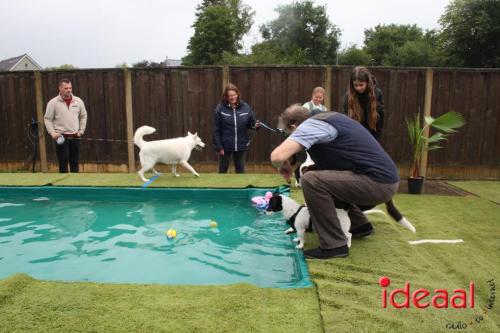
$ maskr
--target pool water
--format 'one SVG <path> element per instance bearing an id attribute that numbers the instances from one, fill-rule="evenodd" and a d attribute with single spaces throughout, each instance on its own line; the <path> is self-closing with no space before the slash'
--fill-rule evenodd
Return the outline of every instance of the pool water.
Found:
<path id="1" fill-rule="evenodd" d="M 123 283 L 187 284 L 200 285 L 248 283 L 263 287 L 306 287 L 311 285 L 302 251 L 296 250 L 291 236 L 283 234 L 286 226 L 280 213 L 269 217 L 251 205 L 250 198 L 265 193 L 266 189 L 180 189 L 29 187 L 25 188 L 1 187 L 0 192 L 0 279 L 16 273 L 25 273 L 39 279 Z M 177 236 L 173 239 L 168 239 L 165 232 L 170 229 L 176 230 Z M 217 221 L 217 227 L 211 226 L 211 221 Z"/>

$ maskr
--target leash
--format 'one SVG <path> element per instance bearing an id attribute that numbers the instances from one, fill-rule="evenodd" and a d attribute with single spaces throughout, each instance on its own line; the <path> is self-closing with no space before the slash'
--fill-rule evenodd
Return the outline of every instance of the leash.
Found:
<path id="1" fill-rule="evenodd" d="M 148 181 L 144 183 L 142 187 L 145 188 L 146 188 L 155 180 L 160 176 L 157 175 L 153 175 Z"/>

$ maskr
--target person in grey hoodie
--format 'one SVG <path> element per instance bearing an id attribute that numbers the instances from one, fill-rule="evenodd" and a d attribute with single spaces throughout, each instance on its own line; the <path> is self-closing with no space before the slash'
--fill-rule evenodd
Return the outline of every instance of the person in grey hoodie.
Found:
<path id="1" fill-rule="evenodd" d="M 233 84 L 229 83 L 225 88 L 222 95 L 221 101 L 217 106 L 214 113 L 214 121 L 213 142 L 215 150 L 219 157 L 219 173 L 227 173 L 231 159 L 233 157 L 236 173 L 245 173 L 245 162 L 246 152 L 249 146 L 250 140 L 248 133 L 249 130 L 259 128 L 260 122 L 256 120 L 255 115 L 251 107 L 241 99 L 240 90 Z"/>
<path id="2" fill-rule="evenodd" d="M 60 173 L 68 173 L 68 164 L 71 172 L 79 172 L 79 161 L 80 137 L 84 134 L 87 120 L 87 113 L 83 102 L 79 97 L 72 95 L 72 85 L 69 79 L 62 79 L 59 83 L 59 95 L 55 97 L 48 102 L 44 118 L 45 126 L 48 132 L 55 142 Z"/>

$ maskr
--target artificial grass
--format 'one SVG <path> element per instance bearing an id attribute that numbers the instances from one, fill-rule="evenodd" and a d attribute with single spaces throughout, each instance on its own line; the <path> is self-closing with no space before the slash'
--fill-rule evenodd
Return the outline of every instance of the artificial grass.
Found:
<path id="1" fill-rule="evenodd" d="M 307 260 L 310 274 L 317 287 L 325 332 L 445 332 L 447 323 L 465 322 L 469 329 L 478 332 L 500 332 L 500 308 L 497 304 L 491 311 L 483 312 L 491 293 L 487 280 L 493 279 L 497 285 L 500 278 L 500 206 L 481 198 L 472 197 L 427 196 L 398 195 L 396 199 L 398 207 L 418 230 L 414 235 L 388 218 L 370 216 L 376 230 L 375 235 L 353 241 L 348 258 L 323 261 L 317 260 Z M 388 276 L 392 281 L 389 292 L 395 288 L 403 288 L 405 281 L 410 282 L 412 292 L 418 288 L 426 288 L 432 292 L 438 288 L 448 289 L 451 297 L 455 288 L 468 290 L 469 282 L 475 282 L 475 309 L 438 309 L 432 308 L 418 309 L 413 306 L 409 309 L 381 308 L 382 289 L 377 282 L 381 276 Z M 461 239 L 465 243 L 453 244 L 431 244 L 409 245 L 408 240 L 425 239 Z M 316 235 L 310 235 L 307 241 L 310 248 L 317 244 Z M 479 323 L 474 321 L 477 316 L 483 316 Z M 300 199 L 300 193 L 295 193 L 296 197 Z"/>
<path id="2" fill-rule="evenodd" d="M 18 274 L 0 282 L 0 332 L 130 332 L 321 332 L 321 324 L 315 288 L 286 290 L 282 289 L 267 289 L 246 285 L 214 286 L 173 286 L 51 282 L 35 280 L 25 274 Z"/>
<path id="3" fill-rule="evenodd" d="M 39 186 L 43 185 L 66 186 L 131 186 L 138 187 L 144 184 L 137 174 L 123 173 L 78 173 L 58 174 L 48 173 L 44 174 L 14 173 L 0 173 L 0 185 L 9 186 Z M 170 174 L 163 174 L 152 182 L 148 187 L 189 187 L 212 188 L 235 188 L 258 187 L 277 187 L 285 184 L 283 178 L 278 175 L 270 174 L 243 174 L 245 175 L 231 174 L 203 173 L 198 178 L 190 174 L 184 174 L 179 177 L 175 177 Z"/>
<path id="4" fill-rule="evenodd" d="M 265 289 L 244 285 L 204 287 L 200 286 L 156 286 L 50 282 L 34 280 L 24 275 L 17 275 L 0 282 L 0 332 L 250 332 L 416 332 L 447 332 L 446 324 L 460 322 L 468 325 L 467 331 L 486 332 L 500 332 L 500 309 L 497 301 L 492 311 L 483 312 L 490 292 L 487 281 L 493 279 L 497 284 L 500 278 L 500 206 L 483 197 L 461 197 L 426 195 L 398 195 L 395 199 L 398 207 L 417 229 L 417 234 L 413 234 L 385 217 L 371 216 L 377 233 L 364 239 L 354 241 L 348 258 L 328 260 L 308 260 L 309 270 L 317 288 L 287 290 Z M 469 282 L 474 280 L 476 287 L 476 307 L 472 309 L 415 309 L 381 308 L 381 287 L 377 284 L 380 276 L 388 276 L 392 282 L 389 291 L 402 287 L 406 281 L 410 282 L 412 291 L 418 288 L 434 289 L 443 288 L 451 292 L 456 288 L 467 289 Z M 431 244 L 409 245 L 407 241 L 424 238 L 443 239 L 463 238 L 465 242 L 458 244 Z M 236 184 L 243 184 L 254 175 L 220 175 L 220 185 L 227 188 L 226 181 Z M 80 175 L 89 183 L 68 185 L 88 185 L 92 179 L 98 185 L 116 176 L 95 174 L 90 176 Z M 317 246 L 316 235 L 308 235 L 306 247 Z M 131 175 L 120 174 L 113 181 L 126 183 Z M 293 189 L 291 197 L 303 202 L 301 192 Z M 269 188 L 268 175 L 255 175 L 258 181 L 262 180 Z M 489 193 L 492 182 L 483 182 L 484 193 Z M 172 184 L 183 177 L 164 180 Z M 477 315 L 483 315 L 479 323 L 473 322 Z M 202 187 L 195 183 L 179 182 L 183 188 L 187 183 Z M 0 174 L 1 185 L 4 175 Z"/>
<path id="5" fill-rule="evenodd" d="M 484 198 L 492 201 L 500 205 L 500 181 L 448 181 L 447 183 L 460 188 L 477 195 Z"/>

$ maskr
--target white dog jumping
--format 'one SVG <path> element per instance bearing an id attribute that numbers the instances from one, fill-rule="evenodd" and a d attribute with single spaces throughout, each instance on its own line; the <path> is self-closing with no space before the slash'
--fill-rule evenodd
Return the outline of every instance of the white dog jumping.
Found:
<path id="1" fill-rule="evenodd" d="M 178 177 L 177 168 L 177 164 L 181 165 L 192 173 L 198 177 L 199 175 L 187 161 L 190 157 L 192 149 L 202 149 L 205 145 L 196 133 L 192 135 L 189 131 L 187 136 L 178 138 L 152 141 L 144 141 L 142 136 L 154 133 L 156 129 L 149 126 L 142 126 L 135 131 L 134 138 L 134 144 L 138 146 L 140 150 L 139 156 L 142 169 L 138 170 L 139 177 L 145 182 L 149 180 L 145 178 L 144 173 L 152 169 L 155 175 L 161 175 L 154 169 L 155 163 L 172 164 L 172 174 Z"/>

